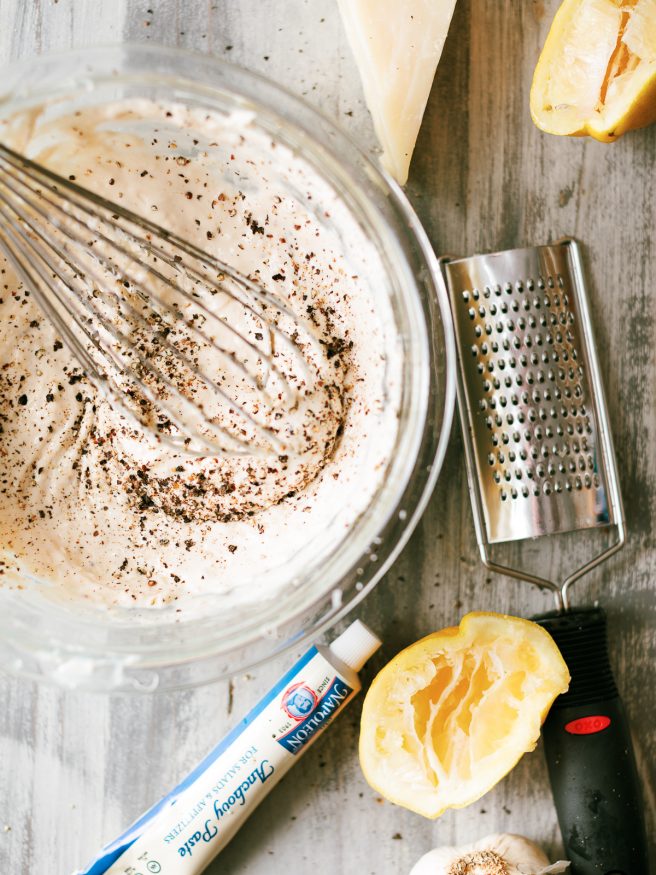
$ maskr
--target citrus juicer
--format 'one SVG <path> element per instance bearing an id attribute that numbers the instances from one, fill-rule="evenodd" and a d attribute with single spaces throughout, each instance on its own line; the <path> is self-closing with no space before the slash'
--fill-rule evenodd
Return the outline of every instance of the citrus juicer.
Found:
<path id="1" fill-rule="evenodd" d="M 556 699 L 543 728 L 548 768 L 565 847 L 575 875 L 635 875 L 648 872 L 645 831 L 637 772 L 626 718 L 608 660 L 605 615 L 599 607 L 571 608 L 570 586 L 622 547 L 625 539 L 623 510 L 604 394 L 595 349 L 579 245 L 570 238 L 556 244 L 456 259 L 444 256 L 439 262 L 452 309 L 459 363 L 457 388 L 469 487 L 477 539 L 483 563 L 492 570 L 553 591 L 557 610 L 535 618 L 555 639 L 573 676 L 568 692 Z M 492 546 L 542 536 L 601 528 L 615 535 L 561 583 L 494 560 Z"/>

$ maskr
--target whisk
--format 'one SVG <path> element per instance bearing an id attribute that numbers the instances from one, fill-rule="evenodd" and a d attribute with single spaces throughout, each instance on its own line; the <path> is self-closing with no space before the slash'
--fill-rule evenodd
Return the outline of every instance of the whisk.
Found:
<path id="1" fill-rule="evenodd" d="M 297 453 L 302 448 L 306 398 L 311 397 L 323 351 L 314 327 L 291 309 L 290 305 L 247 276 L 145 218 L 91 192 L 0 144 L 0 246 L 91 382 L 132 422 L 156 435 L 159 440 L 193 455 Z"/>

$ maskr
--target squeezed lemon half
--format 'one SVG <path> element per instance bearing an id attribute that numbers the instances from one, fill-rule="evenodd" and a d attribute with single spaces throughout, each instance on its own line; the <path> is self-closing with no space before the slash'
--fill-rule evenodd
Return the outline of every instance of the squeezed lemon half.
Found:
<path id="1" fill-rule="evenodd" d="M 656 122 L 656 0 L 564 0 L 556 15 L 536 67 L 530 97 L 531 114 L 536 125 L 548 133 L 577 136 L 589 135 L 601 141 L 612 142 L 627 131 Z"/>
<path id="2" fill-rule="evenodd" d="M 387 799 L 427 817 L 436 818 L 448 808 L 461 808 L 475 801 L 495 785 L 538 740 L 541 725 L 554 699 L 568 688 L 570 673 L 552 638 L 541 626 L 526 620 L 493 613 L 469 613 L 462 620 L 459 627 L 448 628 L 425 637 L 398 654 L 374 679 L 363 704 L 360 741 L 360 761 L 367 782 Z"/>

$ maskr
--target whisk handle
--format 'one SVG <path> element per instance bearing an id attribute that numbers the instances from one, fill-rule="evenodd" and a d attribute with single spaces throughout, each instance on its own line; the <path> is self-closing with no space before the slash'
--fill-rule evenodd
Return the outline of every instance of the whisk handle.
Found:
<path id="1" fill-rule="evenodd" d="M 567 857 L 572 863 L 571 875 L 646 875 L 649 869 L 642 801 L 631 737 L 623 704 L 618 694 L 608 657 L 605 614 L 600 608 L 585 608 L 533 618 L 548 630 L 558 645 L 569 668 L 572 679 L 569 691 L 556 700 L 543 727 L 543 735 L 550 780 Z"/>

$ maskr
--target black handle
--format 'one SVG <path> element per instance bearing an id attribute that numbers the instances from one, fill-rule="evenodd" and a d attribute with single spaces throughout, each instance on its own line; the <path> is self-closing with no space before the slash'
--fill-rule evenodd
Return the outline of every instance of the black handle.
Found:
<path id="1" fill-rule="evenodd" d="M 554 613 L 535 618 L 554 638 L 568 666 L 572 679 L 569 691 L 556 700 L 542 729 L 550 780 L 567 857 L 572 863 L 571 875 L 648 875 L 647 845 L 640 789 L 631 739 L 623 705 L 617 691 L 608 658 L 605 614 L 600 608 L 585 608 L 562 613 Z"/>

